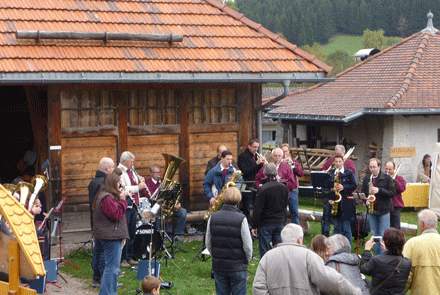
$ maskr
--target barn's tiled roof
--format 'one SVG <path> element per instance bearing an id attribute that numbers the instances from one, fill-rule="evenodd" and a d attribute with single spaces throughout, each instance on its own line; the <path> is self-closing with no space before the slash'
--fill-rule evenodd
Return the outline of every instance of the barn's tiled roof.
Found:
<path id="1" fill-rule="evenodd" d="M 253 73 L 330 72 L 331 68 L 282 38 L 216 0 L 122 0 L 118 1 L 92 0 L 0 0 L 0 73 L 67 72 L 113 72 L 144 73 L 155 72 L 184 73 Z M 16 31 L 57 31 L 174 34 L 183 35 L 183 42 L 174 42 L 171 47 L 167 42 L 135 41 L 108 41 L 107 45 L 98 40 L 51 40 L 43 39 L 37 44 L 36 39 L 16 39 Z"/>
<path id="2" fill-rule="evenodd" d="M 288 118 L 326 120 L 333 118 L 347 118 L 359 114 L 369 112 L 407 112 L 411 109 L 435 109 L 440 108 L 440 34 L 433 30 L 424 30 L 409 37 L 397 44 L 380 52 L 351 68 L 339 74 L 336 81 L 316 85 L 308 89 L 289 95 L 275 104 L 278 108 L 272 110 L 267 115 L 273 118 Z"/>

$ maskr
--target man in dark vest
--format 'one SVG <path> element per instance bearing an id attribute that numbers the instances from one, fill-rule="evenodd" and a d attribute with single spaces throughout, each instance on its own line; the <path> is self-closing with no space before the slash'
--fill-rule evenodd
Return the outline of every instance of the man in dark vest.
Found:
<path id="1" fill-rule="evenodd" d="M 224 203 L 221 209 L 217 212 L 213 213 L 207 224 L 206 239 L 206 246 L 212 257 L 212 268 L 215 278 L 216 294 L 222 294 L 245 295 L 247 292 L 247 284 L 246 280 L 248 264 L 252 257 L 252 241 L 247 220 L 243 214 L 238 210 L 237 205 L 241 199 L 241 193 L 236 187 L 230 187 L 225 190 L 223 197 Z"/>
<path id="2" fill-rule="evenodd" d="M 90 219 L 91 224 L 91 228 L 93 231 L 93 205 L 95 197 L 107 174 L 112 173 L 115 166 L 114 162 L 111 158 L 105 157 L 100 160 L 98 169 L 94 177 L 89 184 L 88 188 L 89 192 Z M 99 266 L 99 262 L 101 258 L 102 250 L 103 252 L 102 246 L 99 240 L 94 239 L 94 243 L 92 259 L 93 282 L 92 287 L 100 287 L 101 277 L 101 271 Z"/>

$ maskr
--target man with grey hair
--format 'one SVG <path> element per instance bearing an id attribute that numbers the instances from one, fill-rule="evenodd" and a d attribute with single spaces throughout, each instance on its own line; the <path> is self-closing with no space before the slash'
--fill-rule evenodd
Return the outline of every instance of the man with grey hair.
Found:
<path id="1" fill-rule="evenodd" d="M 416 294 L 440 294 L 440 284 L 438 283 L 440 279 L 440 236 L 436 228 L 438 220 L 437 216 L 432 210 L 424 209 L 418 214 L 419 228 L 421 235 L 410 239 L 408 241 L 404 246 L 403 253 L 404 256 L 412 260 L 412 266 L 406 287 L 406 290 L 410 290 L 411 295 Z"/>
<path id="2" fill-rule="evenodd" d="M 253 284 L 253 295 L 268 294 L 290 294 L 294 295 L 305 294 L 321 294 L 319 292 L 335 294 L 361 294 L 360 289 L 356 288 L 334 269 L 325 266 L 322 258 L 302 244 L 303 242 L 303 232 L 301 226 L 291 223 L 284 227 L 281 233 L 282 241 L 277 247 L 267 252 L 261 259 L 257 269 Z"/>
<path id="3" fill-rule="evenodd" d="M 122 170 L 121 181 L 124 185 L 126 190 L 131 194 L 133 200 L 127 199 L 128 206 L 126 212 L 127 225 L 130 239 L 127 240 L 122 250 L 121 261 L 121 268 L 129 268 L 133 265 L 139 264 L 133 259 L 134 245 L 134 239 L 136 230 L 137 210 L 132 206 L 139 206 L 140 202 L 139 201 L 140 197 L 139 195 L 143 190 L 146 195 L 145 190 L 146 186 L 144 178 L 139 176 L 134 169 L 134 163 L 135 157 L 130 151 L 125 151 L 121 154 L 118 168 Z"/>
<path id="4" fill-rule="evenodd" d="M 273 163 L 268 163 L 264 168 L 264 174 L 268 181 L 258 189 L 254 206 L 252 221 L 252 234 L 259 238 L 259 252 L 261 258 L 270 248 L 270 243 L 274 246 L 281 242 L 281 238 L 280 233 L 286 223 L 286 212 L 289 193 L 287 187 L 283 184 L 277 181 L 276 177 L 277 173 L 277 166 Z"/>
<path id="5" fill-rule="evenodd" d="M 99 163 L 98 169 L 95 174 L 95 176 L 90 182 L 88 186 L 89 196 L 90 219 L 92 232 L 93 232 L 93 205 L 95 197 L 107 174 L 112 173 L 114 169 L 115 165 L 113 159 L 106 157 L 102 157 Z M 101 254 L 103 253 L 103 246 L 100 240 L 94 238 L 94 245 L 93 249 L 92 260 L 93 282 L 92 287 L 96 288 L 100 286 L 102 273 L 100 267 Z"/>

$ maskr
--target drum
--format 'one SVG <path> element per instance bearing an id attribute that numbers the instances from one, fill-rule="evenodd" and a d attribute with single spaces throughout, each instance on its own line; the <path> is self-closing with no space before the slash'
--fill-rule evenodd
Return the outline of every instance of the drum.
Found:
<path id="1" fill-rule="evenodd" d="M 148 259 L 151 251 L 151 256 L 154 257 L 161 248 L 163 244 L 163 240 L 159 232 L 156 227 L 152 224 L 146 223 L 148 224 L 143 224 L 137 227 L 136 229 L 134 241 L 134 249 L 133 254 L 136 259 Z M 149 246 L 151 242 L 151 247 Z"/>
<path id="2" fill-rule="evenodd" d="M 151 205 L 148 199 L 146 198 L 140 198 L 139 201 L 139 212 L 142 216 L 143 222 L 146 223 L 151 223 L 151 221 L 154 217 L 154 214 L 150 211 L 152 210 Z"/>

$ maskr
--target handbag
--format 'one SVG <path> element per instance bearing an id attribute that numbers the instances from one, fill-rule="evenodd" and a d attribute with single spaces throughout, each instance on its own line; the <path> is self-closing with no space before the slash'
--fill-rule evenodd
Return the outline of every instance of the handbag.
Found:
<path id="1" fill-rule="evenodd" d="M 403 259 L 403 257 L 402 256 L 399 262 L 390 274 L 379 284 L 370 292 L 370 295 L 372 295 L 386 282 L 391 278 L 396 271 L 398 271 L 398 267 L 399 267 Z"/>

